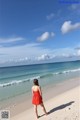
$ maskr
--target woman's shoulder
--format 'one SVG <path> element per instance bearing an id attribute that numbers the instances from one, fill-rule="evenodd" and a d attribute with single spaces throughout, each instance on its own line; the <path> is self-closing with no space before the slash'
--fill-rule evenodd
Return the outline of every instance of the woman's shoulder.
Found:
<path id="1" fill-rule="evenodd" d="M 39 86 L 32 86 L 32 90 L 37 89 L 41 89 L 41 87 Z"/>
<path id="2" fill-rule="evenodd" d="M 32 86 L 32 91 L 35 87 L 36 86 Z"/>
<path id="3" fill-rule="evenodd" d="M 41 90 L 41 86 L 38 86 L 38 89 Z"/>
<path id="4" fill-rule="evenodd" d="M 38 86 L 32 86 L 32 89 L 38 88 Z"/>

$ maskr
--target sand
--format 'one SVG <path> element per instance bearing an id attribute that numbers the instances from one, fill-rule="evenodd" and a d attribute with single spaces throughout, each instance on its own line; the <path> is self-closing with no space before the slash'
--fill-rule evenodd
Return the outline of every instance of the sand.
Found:
<path id="1" fill-rule="evenodd" d="M 71 80 L 72 85 L 71 86 L 69 80 L 66 84 L 66 81 L 64 85 L 63 83 L 60 85 L 58 85 L 62 88 L 57 89 L 57 91 L 63 90 L 60 92 L 58 92 L 58 95 L 57 92 L 52 91 L 52 90 L 56 89 L 55 88 L 53 89 L 52 87 L 47 94 L 45 94 L 44 98 L 45 98 L 44 103 L 45 106 L 48 113 L 48 114 L 46 117 L 44 114 L 41 107 L 39 105 L 38 108 L 38 114 L 40 115 L 39 120 L 80 120 L 80 85 L 79 87 L 80 83 L 80 79 L 78 79 L 77 83 L 72 82 Z M 11 116 L 10 120 L 37 120 L 35 116 L 33 106 L 31 107 L 20 112 L 20 110 L 18 113 L 17 109 L 15 109 L 14 109 L 17 114 L 16 114 L 12 116 Z M 50 90 L 51 90 L 51 92 L 52 98 L 50 95 Z M 24 103 L 26 107 L 27 103 L 27 102 Z M 44 94 L 45 92 L 45 91 L 44 89 Z M 76 82 L 76 80 L 74 81 Z M 53 92 L 53 96 L 52 94 Z M 55 93 L 56 95 L 54 95 Z M 13 107 L 15 108 L 15 106 Z M 23 109 L 22 107 L 21 109 Z M 62 87 L 61 86 L 62 84 Z M 64 88 L 66 89 L 63 89 Z"/>

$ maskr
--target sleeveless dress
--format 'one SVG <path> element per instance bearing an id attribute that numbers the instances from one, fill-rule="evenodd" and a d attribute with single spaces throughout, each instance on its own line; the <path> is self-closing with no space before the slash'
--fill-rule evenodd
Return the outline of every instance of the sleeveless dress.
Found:
<path id="1" fill-rule="evenodd" d="M 37 105 L 41 104 L 42 102 L 42 98 L 39 92 L 40 91 L 33 91 L 32 104 Z"/>

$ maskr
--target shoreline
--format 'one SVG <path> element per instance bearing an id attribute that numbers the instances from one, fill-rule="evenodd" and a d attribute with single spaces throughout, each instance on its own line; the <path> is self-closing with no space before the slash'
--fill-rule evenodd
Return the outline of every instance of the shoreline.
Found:
<path id="1" fill-rule="evenodd" d="M 43 94 L 43 99 L 45 105 L 45 102 L 55 97 L 61 95 L 59 94 L 65 93 L 65 92 L 70 90 L 80 85 L 80 78 L 73 78 L 75 79 L 71 79 L 60 83 L 55 85 L 48 85 L 50 86 L 46 85 L 48 86 L 42 88 Z M 30 110 L 28 109 L 33 108 L 33 105 L 31 103 L 31 91 L 29 95 L 29 96 L 22 95 L 15 101 L 13 102 L 15 103 L 10 106 L 8 105 L 9 106 L 3 109 L 5 109 L 10 110 L 11 116 L 11 118 L 23 112 L 23 111 Z"/>

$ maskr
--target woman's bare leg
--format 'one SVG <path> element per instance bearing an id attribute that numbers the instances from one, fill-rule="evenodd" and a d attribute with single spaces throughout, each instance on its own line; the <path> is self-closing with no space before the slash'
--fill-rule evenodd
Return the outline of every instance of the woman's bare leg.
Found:
<path id="1" fill-rule="evenodd" d="M 47 114 L 47 113 L 43 103 L 41 104 L 40 104 L 43 109 L 44 112 L 46 116 Z"/>
<path id="2" fill-rule="evenodd" d="M 34 105 L 34 109 L 37 119 L 38 117 L 37 105 Z"/>

